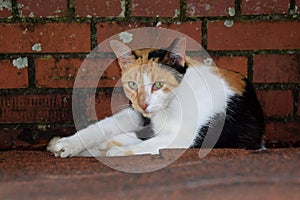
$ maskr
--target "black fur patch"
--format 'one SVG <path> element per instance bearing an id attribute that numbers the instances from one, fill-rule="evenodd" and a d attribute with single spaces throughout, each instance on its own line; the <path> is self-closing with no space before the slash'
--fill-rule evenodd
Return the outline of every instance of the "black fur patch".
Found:
<path id="1" fill-rule="evenodd" d="M 151 138 L 155 136 L 153 135 L 155 135 L 153 130 L 152 127 L 151 123 L 151 119 L 146 117 L 142 116 L 143 120 L 143 128 L 141 130 L 137 131 L 136 130 L 136 135 L 139 139 L 144 140 L 150 139 Z"/>
<path id="2" fill-rule="evenodd" d="M 257 149 L 261 148 L 262 144 L 262 137 L 264 133 L 264 118 L 262 110 L 256 96 L 255 91 L 252 85 L 248 80 L 244 79 L 246 83 L 246 87 L 244 92 L 242 96 L 236 95 L 231 98 L 228 103 L 228 106 L 226 110 L 226 114 L 224 126 L 220 136 L 214 148 L 238 148 L 253 149 Z M 190 146 L 193 148 L 200 148 L 205 138 L 209 128 L 214 127 L 217 122 L 218 124 L 219 115 L 217 114 L 204 126 L 200 128 L 198 135 L 195 139 L 193 145 Z"/>
<path id="3" fill-rule="evenodd" d="M 173 53 L 163 49 L 156 49 L 158 50 L 154 50 L 150 52 L 149 51 L 148 58 L 149 60 L 152 59 L 158 58 L 158 62 L 161 64 L 168 66 L 173 69 L 174 69 L 181 74 L 185 74 L 188 66 L 186 64 L 183 66 L 180 65 L 177 61 L 177 57 L 172 54 Z"/>

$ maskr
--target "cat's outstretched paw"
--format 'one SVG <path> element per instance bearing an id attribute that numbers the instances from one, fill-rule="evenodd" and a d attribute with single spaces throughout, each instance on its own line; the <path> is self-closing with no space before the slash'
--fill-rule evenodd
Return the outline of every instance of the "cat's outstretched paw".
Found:
<path id="1" fill-rule="evenodd" d="M 51 152 L 56 156 L 54 157 L 59 157 L 63 158 L 75 156 L 79 153 L 78 152 L 75 144 L 73 144 L 71 140 L 68 138 L 64 138 L 54 137 L 49 143 L 47 147 L 47 150 Z"/>
<path id="2" fill-rule="evenodd" d="M 130 150 L 125 147 L 116 146 L 112 146 L 106 153 L 107 158 L 108 157 L 119 156 L 127 156 L 135 154 L 133 152 L 133 151 Z"/>

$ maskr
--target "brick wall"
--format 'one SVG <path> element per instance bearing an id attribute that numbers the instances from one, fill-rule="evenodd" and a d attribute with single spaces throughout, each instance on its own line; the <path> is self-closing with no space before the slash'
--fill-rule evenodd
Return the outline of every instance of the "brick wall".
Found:
<path id="1" fill-rule="evenodd" d="M 77 72 L 86 55 L 99 43 L 112 35 L 133 27 L 156 26 L 158 22 L 162 22 L 160 26 L 183 32 L 202 44 L 220 67 L 228 68 L 240 72 L 253 81 L 266 116 L 266 136 L 267 146 L 283 147 L 292 146 L 300 146 L 300 27 L 299 14 L 300 0 L 277 0 L 273 1 L 255 0 L 169 0 L 149 1 L 141 0 L 28 0 L 2 0 L 0 6 L 0 149 L 19 148 L 34 148 L 43 147 L 52 136 L 59 135 L 69 135 L 75 131 L 72 113 L 72 89 Z M 118 68 L 114 62 L 105 73 L 105 78 L 99 82 L 95 103 L 98 118 L 102 118 L 110 114 L 110 101 L 112 89 L 120 75 Z M 90 104 L 95 99 L 92 95 L 83 100 L 78 101 L 79 104 Z M 89 109 L 81 111 L 82 115 L 93 120 L 93 114 Z M 25 65 L 17 68 L 13 65 L 17 63 Z M 120 94 L 119 99 L 124 99 L 124 95 Z"/>

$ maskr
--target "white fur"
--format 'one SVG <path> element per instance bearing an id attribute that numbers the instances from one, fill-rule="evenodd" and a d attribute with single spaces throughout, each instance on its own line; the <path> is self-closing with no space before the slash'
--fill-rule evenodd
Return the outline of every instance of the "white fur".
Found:
<path id="1" fill-rule="evenodd" d="M 61 157 L 98 155 L 101 156 L 105 150 L 107 156 L 118 156 L 127 155 L 128 151 L 134 154 L 142 154 L 146 153 L 157 154 L 161 148 L 188 148 L 193 142 L 201 126 L 205 125 L 208 121 L 215 113 L 224 112 L 227 105 L 227 101 L 234 93 L 228 86 L 224 80 L 211 71 L 209 66 L 201 65 L 197 66 L 189 67 L 180 85 L 169 94 L 163 92 L 159 90 L 151 94 L 152 83 L 145 74 L 144 76 L 145 88 L 148 94 L 147 103 L 148 105 L 147 112 L 152 112 L 151 119 L 153 129 L 156 136 L 143 142 L 136 138 L 134 132 L 140 130 L 141 118 L 139 114 L 131 109 L 126 109 L 115 115 L 98 122 L 78 132 L 72 136 L 66 138 L 54 139 L 49 143 L 48 150 Z M 122 146 L 114 146 L 109 149 L 105 149 L 107 142 L 116 141 L 122 144 Z M 124 133 L 131 133 L 125 136 Z"/>

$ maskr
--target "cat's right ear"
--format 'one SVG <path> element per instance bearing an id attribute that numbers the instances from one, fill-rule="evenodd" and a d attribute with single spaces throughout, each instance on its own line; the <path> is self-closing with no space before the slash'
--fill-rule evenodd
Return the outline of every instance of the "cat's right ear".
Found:
<path id="1" fill-rule="evenodd" d="M 126 67 L 126 65 L 132 62 L 135 58 L 133 54 L 132 55 L 132 50 L 126 45 L 119 41 L 115 40 L 111 40 L 110 43 L 110 45 L 118 60 L 118 62 L 122 70 Z"/>

